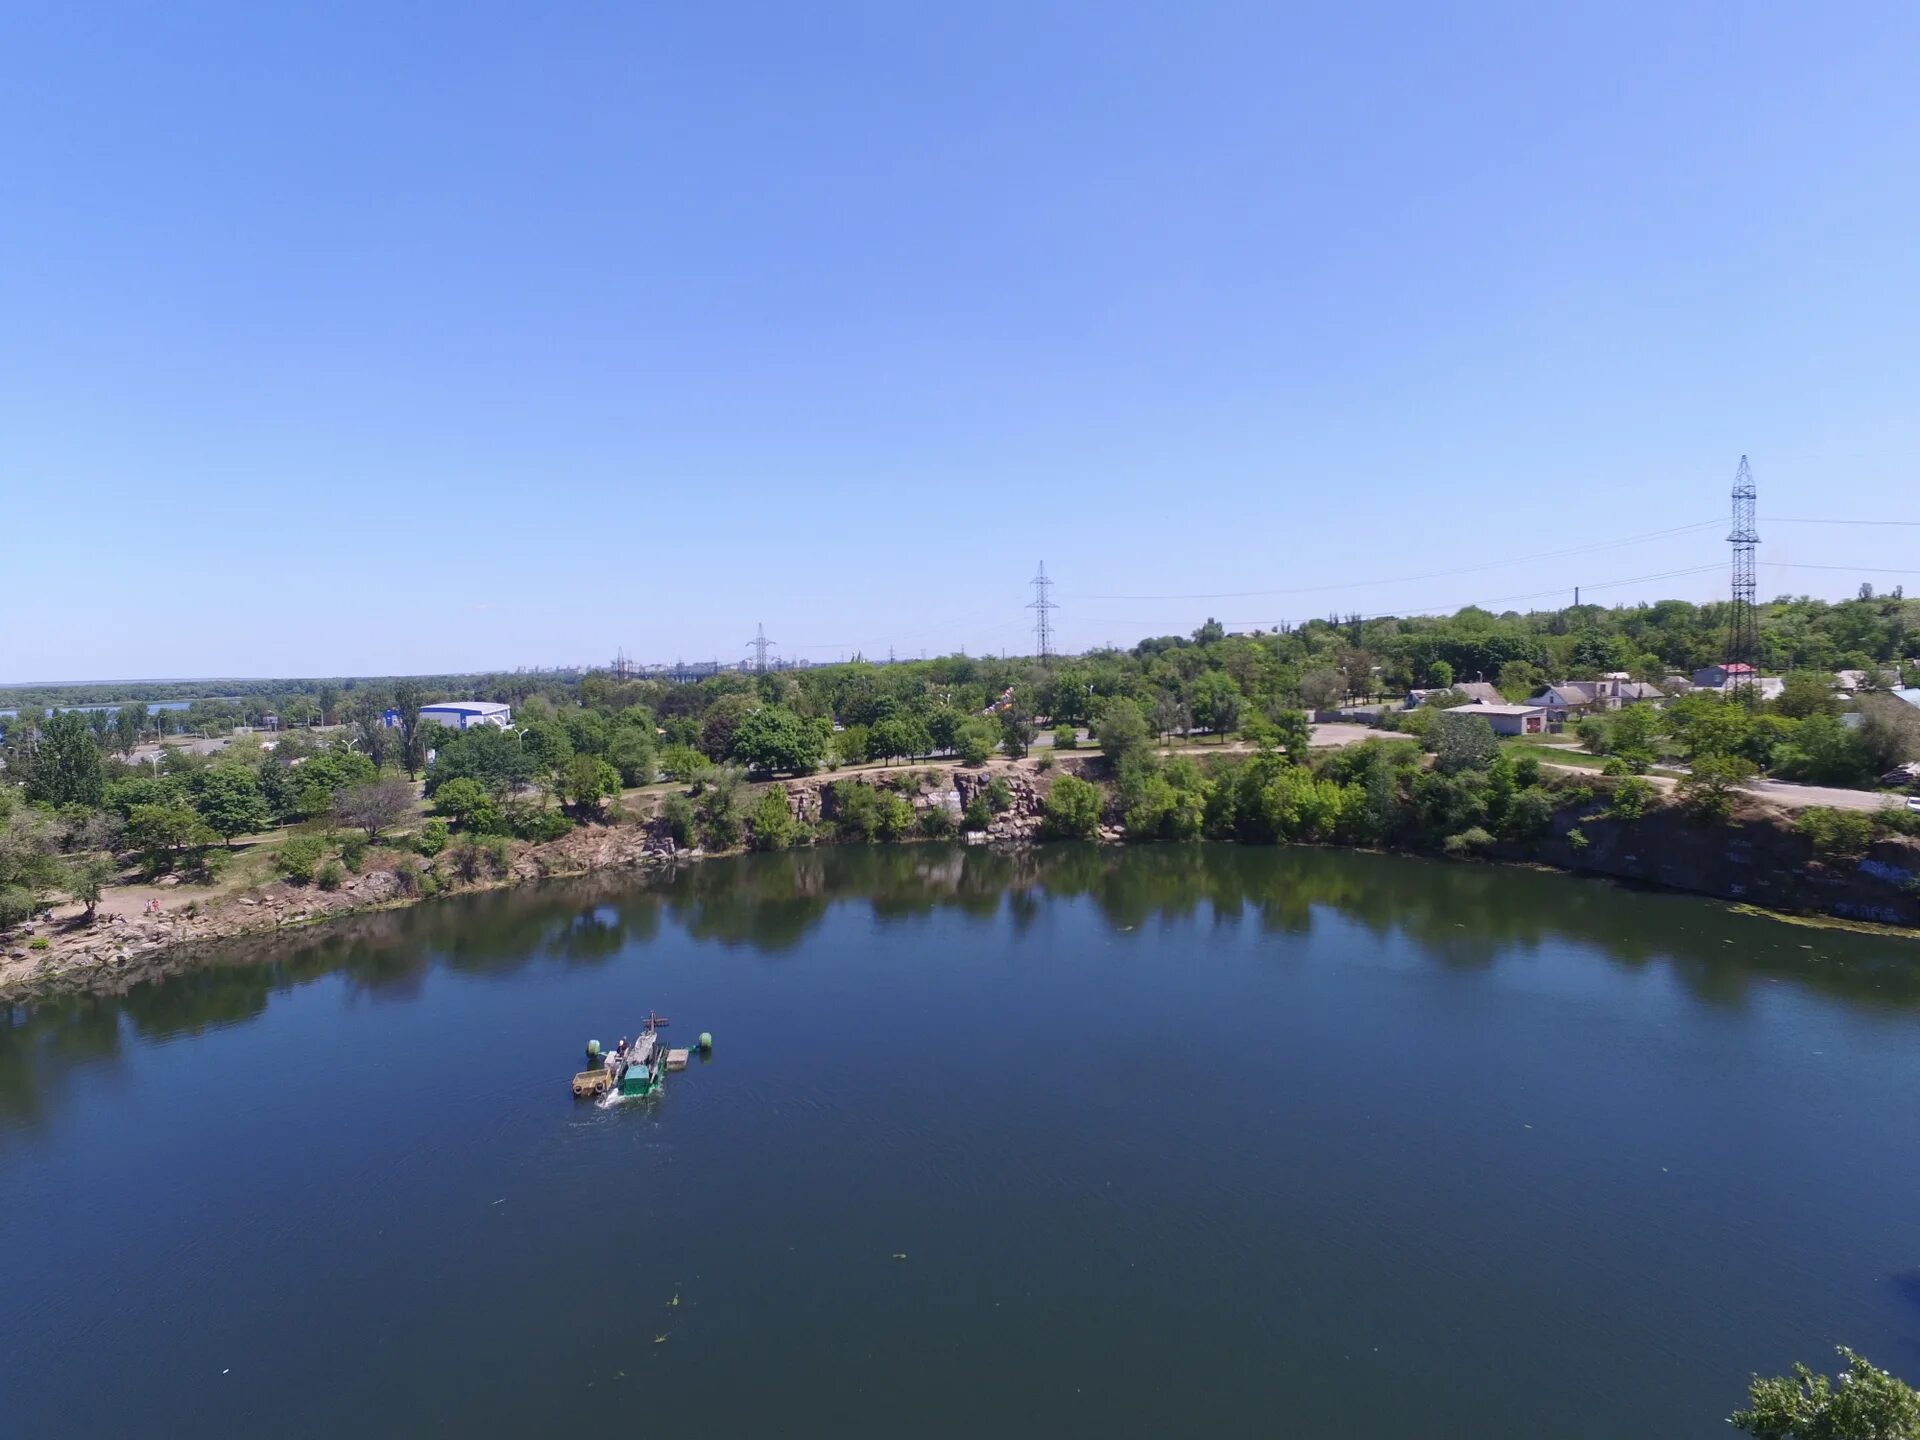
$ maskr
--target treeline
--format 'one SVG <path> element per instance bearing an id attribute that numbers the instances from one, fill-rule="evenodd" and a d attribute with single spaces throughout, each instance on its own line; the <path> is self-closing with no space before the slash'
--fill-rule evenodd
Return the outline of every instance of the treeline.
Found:
<path id="1" fill-rule="evenodd" d="M 29 721 L 66 708 L 105 709 L 109 725 L 119 723 L 119 710 L 129 708 L 140 718 L 150 705 L 188 701 L 188 709 L 160 712 L 143 720 L 152 733 L 219 733 L 240 725 L 258 726 L 268 714 L 276 715 L 283 726 L 342 723 L 367 694 L 385 698 L 400 686 L 412 686 L 434 699 L 491 699 L 511 703 L 546 689 L 578 683 L 581 670 L 550 670 L 392 677 L 354 677 L 267 679 L 208 678 L 188 680 L 0 687 L 0 710 L 16 710 Z M 0 729 L 8 722 L 0 715 Z"/>

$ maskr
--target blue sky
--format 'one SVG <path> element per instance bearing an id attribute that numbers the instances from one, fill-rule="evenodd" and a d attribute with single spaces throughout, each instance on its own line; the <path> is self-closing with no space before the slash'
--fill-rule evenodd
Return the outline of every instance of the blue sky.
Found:
<path id="1" fill-rule="evenodd" d="M 1762 501 L 1762 591 L 1849 595 L 1861 579 L 1920 586 L 1920 528 L 1768 524 L 1770 516 L 1919 520 L 1920 7 L 1884 5 L 742 5 L 11 5 L 0 45 L 0 521 L 6 528 L 0 679 L 375 672 L 740 654 L 759 621 L 790 655 L 1028 649 L 1027 581 L 1042 558 L 1056 580 L 1064 645 L 1352 611 L 1549 604 L 1578 582 L 1606 602 L 1721 594 L 1726 554 L 1712 526 L 1573 555 L 1545 554 L 1722 518 L 1737 457 L 1751 453 Z"/>

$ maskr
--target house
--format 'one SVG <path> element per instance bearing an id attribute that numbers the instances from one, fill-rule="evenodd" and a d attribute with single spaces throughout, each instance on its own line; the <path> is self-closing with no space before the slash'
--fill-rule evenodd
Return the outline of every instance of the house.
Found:
<path id="1" fill-rule="evenodd" d="M 1542 709 L 1549 723 L 1563 726 L 1571 716 L 1586 714 L 1602 705 L 1596 694 L 1594 682 L 1564 681 L 1549 685 L 1527 702 L 1529 706 Z"/>
<path id="2" fill-rule="evenodd" d="M 1920 708 L 1920 687 L 1894 689 L 1890 692 L 1894 697 L 1901 700 L 1910 705 Z"/>
<path id="3" fill-rule="evenodd" d="M 1406 696 L 1405 709 L 1415 709 L 1430 696 L 1458 692 L 1467 696 L 1474 702 L 1499 705 L 1504 699 L 1495 686 L 1485 682 L 1462 682 L 1452 686 L 1410 690 Z"/>
<path id="4" fill-rule="evenodd" d="M 419 718 L 423 722 L 434 722 L 460 731 L 482 725 L 492 725 L 502 728 L 508 728 L 512 722 L 511 707 L 505 703 L 470 701 L 436 703 L 421 707 Z"/>
<path id="5" fill-rule="evenodd" d="M 1609 672 L 1594 684 L 1595 696 L 1610 709 L 1617 709 L 1627 704 L 1665 700 L 1665 692 L 1657 685 L 1633 681 L 1627 672 Z"/>
<path id="6" fill-rule="evenodd" d="M 1544 733 L 1546 726 L 1546 712 L 1541 706 L 1478 702 L 1447 708 L 1441 714 L 1479 716 L 1485 718 L 1496 734 L 1510 736 Z"/>
<path id="7" fill-rule="evenodd" d="M 1728 664 L 1715 664 L 1696 671 L 1692 674 L 1692 684 L 1699 689 L 1724 689 L 1731 680 L 1738 679 L 1742 681 L 1751 680 L 1755 673 L 1754 668 L 1742 661 Z"/>

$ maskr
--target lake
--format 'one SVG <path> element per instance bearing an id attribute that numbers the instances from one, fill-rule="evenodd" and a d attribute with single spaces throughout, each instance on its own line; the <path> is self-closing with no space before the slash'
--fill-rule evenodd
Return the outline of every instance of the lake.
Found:
<path id="1" fill-rule="evenodd" d="M 524 1436 L 626 1424 L 702 1427 L 709 1435 L 1164 1435 L 1719 1437 L 1751 1371 L 1829 1362 L 1841 1341 L 1920 1381 L 1920 946 L 1744 917 L 1716 904 L 1547 874 L 1329 851 L 1198 847 L 1050 847 L 1018 858 L 958 846 L 826 851 L 702 863 L 663 881 L 572 882 L 379 914 L 109 997 L 57 1002 L 0 1030 L 0 1394 L 12 1436 L 93 1436 L 125 1427 L 210 1436 Z M 711 1030 L 717 1048 L 648 1101 L 601 1111 L 567 1093 L 585 1041 L 632 1034 L 652 1006 L 677 1045 Z"/>

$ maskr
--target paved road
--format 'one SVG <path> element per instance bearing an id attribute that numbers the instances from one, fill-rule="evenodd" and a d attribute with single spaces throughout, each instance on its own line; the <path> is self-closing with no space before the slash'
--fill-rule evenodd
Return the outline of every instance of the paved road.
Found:
<path id="1" fill-rule="evenodd" d="M 1749 792 L 1792 808 L 1820 806 L 1853 810 L 1876 811 L 1888 802 L 1882 793 L 1838 788 L 1816 786 L 1771 780 L 1758 780 L 1744 788 Z"/>
<path id="2" fill-rule="evenodd" d="M 1888 800 L 1882 793 L 1761 779 L 1742 787 L 1743 792 L 1788 808 L 1824 807 L 1872 812 L 1880 809 Z M 1595 775 L 1597 771 L 1545 761 L 1542 763 L 1561 772 Z M 1672 791 L 1679 782 L 1662 776 L 1647 776 L 1651 783 L 1663 791 Z"/>

